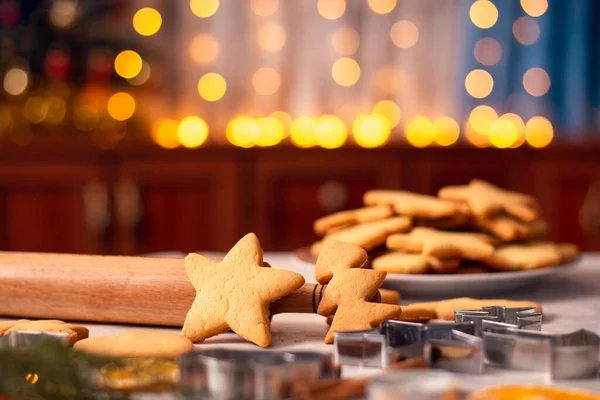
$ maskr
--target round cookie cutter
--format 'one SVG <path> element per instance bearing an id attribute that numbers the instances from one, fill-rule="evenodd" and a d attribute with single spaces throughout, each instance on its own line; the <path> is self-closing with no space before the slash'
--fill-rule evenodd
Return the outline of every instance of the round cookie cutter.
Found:
<path id="1" fill-rule="evenodd" d="M 181 385 L 184 390 L 192 395 L 205 399 L 246 399 L 269 400 L 283 399 L 289 396 L 290 383 L 300 380 L 312 380 L 339 377 L 339 369 L 334 366 L 330 354 L 311 352 L 251 351 L 245 351 L 221 349 L 213 349 L 205 351 L 193 352 L 180 358 Z"/>

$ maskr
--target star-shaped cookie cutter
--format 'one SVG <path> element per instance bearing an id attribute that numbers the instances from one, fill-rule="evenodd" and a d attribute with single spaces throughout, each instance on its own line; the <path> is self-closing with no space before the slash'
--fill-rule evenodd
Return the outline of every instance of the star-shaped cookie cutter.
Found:
<path id="1" fill-rule="evenodd" d="M 560 379 L 572 379 L 593 377 L 598 374 L 600 350 L 600 336 L 593 332 L 583 329 L 561 334 L 514 329 L 510 326 L 495 325 L 486 327 L 483 336 L 483 346 L 485 362 L 491 365 L 503 368 L 545 372 L 547 380 Z"/>
<path id="2" fill-rule="evenodd" d="M 285 398 L 289 395 L 290 383 L 299 380 L 310 380 L 334 378 L 339 377 L 339 369 L 333 364 L 331 354 L 314 352 L 254 351 L 229 350 L 220 348 L 190 353 L 180 358 L 181 385 L 186 390 L 191 391 L 194 396 L 207 396 L 220 399 L 274 399 Z"/>
<path id="3" fill-rule="evenodd" d="M 349 332 L 336 332 L 334 342 L 334 362 L 344 365 L 354 365 L 384 368 L 399 359 L 425 355 L 431 365 L 456 372 L 464 372 L 479 373 L 483 371 L 484 360 L 483 355 L 483 331 L 489 327 L 509 327 L 516 330 L 523 329 L 540 329 L 542 316 L 532 308 L 511 308 L 494 306 L 475 310 L 461 310 L 456 312 L 454 323 L 440 323 L 424 324 L 399 321 L 385 321 L 380 328 L 370 330 Z"/>

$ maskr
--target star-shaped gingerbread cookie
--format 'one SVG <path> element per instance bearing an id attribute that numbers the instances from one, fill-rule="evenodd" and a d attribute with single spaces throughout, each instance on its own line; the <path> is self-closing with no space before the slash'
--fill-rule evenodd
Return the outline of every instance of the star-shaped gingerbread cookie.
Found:
<path id="1" fill-rule="evenodd" d="M 256 234 L 250 233 L 241 239 L 227 254 L 220 263 L 196 254 L 189 254 L 185 260 L 187 274 L 196 291 L 196 297 L 185 319 L 182 334 L 197 343 L 218 334 L 226 332 L 230 329 L 245 339 L 263 347 L 269 347 L 272 342 L 269 317 L 269 304 L 280 298 L 290 294 L 304 284 L 304 278 L 299 274 L 291 271 L 263 267 L 263 254 Z"/>
<path id="2" fill-rule="evenodd" d="M 339 303 L 341 292 L 346 289 L 341 286 L 348 271 L 353 268 L 360 268 L 366 265 L 368 257 L 366 251 L 360 247 L 353 244 L 332 239 L 326 239 L 316 264 L 315 269 L 315 277 L 320 284 L 327 284 L 325 290 L 318 307 L 318 314 L 326 316 L 334 313 Z"/>
<path id="3" fill-rule="evenodd" d="M 442 199 L 468 203 L 473 214 L 480 216 L 490 216 L 497 215 L 503 212 L 523 221 L 530 222 L 534 221 L 539 215 L 539 207 L 536 200 L 531 196 L 516 192 L 505 190 L 482 180 L 475 179 L 470 182 L 468 186 L 449 186 L 441 189 L 437 195 Z"/>
<path id="4" fill-rule="evenodd" d="M 325 343 L 333 343 L 334 332 L 361 330 L 373 328 L 379 326 L 384 320 L 391 319 L 399 319 L 402 313 L 402 307 L 397 305 L 376 303 L 368 302 L 375 294 L 381 285 L 386 276 L 386 272 L 364 269 L 350 269 L 345 273 L 343 284 L 343 291 L 341 292 L 339 305 L 335 314 L 330 328 L 325 338 Z"/>
<path id="5" fill-rule="evenodd" d="M 492 240 L 488 235 L 478 233 L 464 232 L 439 231 L 434 229 L 422 227 L 417 227 L 407 234 L 395 234 L 388 237 L 386 243 L 388 248 L 394 250 L 400 250 L 411 253 L 421 253 L 424 255 L 442 258 L 455 258 L 479 260 L 486 260 L 491 258 L 494 252 L 494 246 L 491 244 Z"/>

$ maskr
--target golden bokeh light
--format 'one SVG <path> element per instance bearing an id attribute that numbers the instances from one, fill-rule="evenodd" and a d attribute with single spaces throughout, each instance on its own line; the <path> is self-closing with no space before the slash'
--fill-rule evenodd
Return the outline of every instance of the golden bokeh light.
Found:
<path id="1" fill-rule="evenodd" d="M 235 146 L 247 148 L 255 146 L 256 142 L 259 140 L 260 134 L 260 127 L 256 121 L 253 118 L 246 116 L 235 117 L 227 126 L 226 131 L 226 136 L 228 141 Z"/>
<path id="2" fill-rule="evenodd" d="M 50 124 L 58 124 L 62 122 L 66 116 L 67 108 L 65 101 L 61 98 L 57 96 L 51 96 L 46 99 L 47 111 L 45 117 L 44 122 Z"/>
<path id="3" fill-rule="evenodd" d="M 501 116 L 500 119 L 507 119 L 511 121 L 514 125 L 517 131 L 517 138 L 514 143 L 509 148 L 517 148 L 521 146 L 525 141 L 525 126 L 524 122 L 520 116 L 516 114 L 512 113 L 506 113 Z"/>
<path id="4" fill-rule="evenodd" d="M 356 118 L 352 125 L 352 131 L 354 139 L 358 145 L 364 148 L 373 148 L 378 147 L 386 143 L 390 137 L 390 125 L 387 119 L 381 115 L 364 115 Z"/>
<path id="5" fill-rule="evenodd" d="M 25 70 L 17 67 L 8 70 L 4 76 L 3 85 L 5 91 L 10 94 L 14 96 L 18 96 L 24 93 L 28 86 L 29 82 L 29 76 Z"/>
<path id="6" fill-rule="evenodd" d="M 517 141 L 518 137 L 518 133 L 517 128 L 514 122 L 507 118 L 500 118 L 494 121 L 493 121 L 490 127 L 488 136 L 491 143 L 494 147 L 501 148 L 506 148 L 510 147 Z"/>
<path id="7" fill-rule="evenodd" d="M 179 141 L 184 147 L 191 148 L 195 148 L 200 146 L 207 140 L 209 131 L 207 123 L 202 119 L 196 116 L 186 116 L 180 123 L 177 130 L 177 137 Z"/>
<path id="8" fill-rule="evenodd" d="M 394 10 L 397 4 L 397 0 L 368 0 L 368 4 L 372 11 L 379 14 L 387 14 Z"/>
<path id="9" fill-rule="evenodd" d="M 160 13 L 156 9 L 148 7 L 146 7 L 139 10 L 134 14 L 133 19 L 133 26 L 136 32 L 141 35 L 146 36 L 151 36 L 158 32 L 161 27 L 162 23 L 162 18 Z"/>
<path id="10" fill-rule="evenodd" d="M 400 20 L 395 23 L 391 28 L 390 33 L 390 37 L 392 41 L 397 47 L 405 49 L 409 48 L 415 45 L 418 40 L 419 36 L 419 31 L 416 25 L 412 21 L 406 20 Z"/>
<path id="11" fill-rule="evenodd" d="M 278 110 L 280 111 L 275 111 L 269 114 L 269 118 L 274 118 L 281 122 L 284 127 L 285 131 L 284 132 L 284 137 L 287 137 L 289 134 L 289 130 L 291 125 L 293 121 L 291 117 L 287 112 Z"/>
<path id="12" fill-rule="evenodd" d="M 484 70 L 480 69 L 475 69 L 469 73 L 465 79 L 465 87 L 467 91 L 472 97 L 480 99 L 488 96 L 492 92 L 494 84 L 494 81 L 490 73 Z"/>
<path id="13" fill-rule="evenodd" d="M 405 71 L 394 65 L 383 65 L 377 69 L 373 77 L 372 86 L 376 94 L 380 96 L 395 96 L 404 84 L 407 78 Z"/>
<path id="14" fill-rule="evenodd" d="M 317 122 L 315 118 L 304 116 L 302 116 L 293 121 L 290 128 L 290 137 L 294 145 L 303 148 L 307 148 L 316 145 L 316 132 Z"/>
<path id="15" fill-rule="evenodd" d="M 153 141 L 163 148 L 170 149 L 176 148 L 180 146 L 180 142 L 178 136 L 178 125 L 176 121 L 172 119 L 159 119 L 153 124 L 152 129 L 152 137 Z"/>
<path id="16" fill-rule="evenodd" d="M 548 0 L 521 0 L 520 2 L 523 9 L 526 13 L 533 17 L 537 17 L 543 15 L 546 11 L 548 7 Z"/>
<path id="17" fill-rule="evenodd" d="M 357 31 L 350 27 L 345 26 L 339 28 L 332 36 L 332 46 L 335 51 L 340 55 L 345 56 L 350 56 L 356 53 L 360 45 L 360 37 Z"/>
<path id="18" fill-rule="evenodd" d="M 212 102 L 217 101 L 223 97 L 227 89 L 227 85 L 225 79 L 220 75 L 216 73 L 208 73 L 203 76 L 199 80 L 197 89 L 201 97 L 207 101 Z"/>
<path id="19" fill-rule="evenodd" d="M 458 140 L 460 133 L 460 127 L 458 123 L 453 119 L 449 117 L 439 117 L 434 122 L 433 141 L 437 144 L 441 146 L 449 146 L 453 144 Z"/>
<path id="20" fill-rule="evenodd" d="M 347 127 L 343 121 L 336 116 L 331 115 L 327 115 L 320 118 L 317 122 L 315 130 L 315 137 L 317 145 L 324 148 L 329 149 L 339 148 L 346 142 L 348 135 Z"/>
<path id="21" fill-rule="evenodd" d="M 332 76 L 334 80 L 338 85 L 346 87 L 352 86 L 359 80 L 360 76 L 360 67 L 358 63 L 353 59 L 348 57 L 342 57 L 335 61 L 332 67 Z"/>
<path id="22" fill-rule="evenodd" d="M 477 133 L 481 135 L 488 135 L 491 124 L 498 118 L 498 114 L 496 112 L 492 107 L 485 105 L 480 105 L 473 109 L 469 117 L 469 123 L 471 128 Z"/>
<path id="23" fill-rule="evenodd" d="M 27 373 L 25 377 L 25 380 L 31 384 L 35 384 L 38 382 L 39 378 L 38 374 L 35 374 Z"/>
<path id="24" fill-rule="evenodd" d="M 476 42 L 474 49 L 474 56 L 477 61 L 482 64 L 486 66 L 491 66 L 497 64 L 500 60 L 502 56 L 502 48 L 499 42 L 493 38 L 489 37 L 484 37 Z"/>
<path id="25" fill-rule="evenodd" d="M 271 68 L 264 67 L 257 70 L 253 75 L 252 80 L 252 84 L 256 92 L 262 95 L 268 96 L 276 93 L 279 89 L 281 82 L 280 75 L 275 69 Z"/>
<path id="26" fill-rule="evenodd" d="M 285 129 L 283 124 L 278 119 L 269 117 L 257 119 L 257 123 L 259 128 L 259 135 L 255 142 L 258 146 L 266 147 L 276 145 L 284 139 L 285 135 Z"/>
<path id="27" fill-rule="evenodd" d="M 52 24 L 59 28 L 64 28 L 70 25 L 74 21 L 77 14 L 78 4 L 76 1 L 68 0 L 54 0 L 48 14 L 48 18 Z"/>
<path id="28" fill-rule="evenodd" d="M 129 93 L 123 92 L 117 92 L 110 97 L 108 101 L 107 108 L 109 115 L 114 119 L 118 121 L 124 121 L 132 117 L 135 111 L 136 107 L 136 103 L 133 97 Z"/>
<path id="29" fill-rule="evenodd" d="M 219 53 L 219 44 L 216 38 L 210 34 L 198 34 L 189 42 L 188 53 L 192 59 L 199 64 L 207 64 L 215 60 Z"/>
<path id="30" fill-rule="evenodd" d="M 375 104 L 371 113 L 381 115 L 387 119 L 390 125 L 390 128 L 394 128 L 399 124 L 401 117 L 401 113 L 400 109 L 396 103 L 392 101 L 388 100 L 384 100 Z"/>
<path id="31" fill-rule="evenodd" d="M 410 121 L 406 127 L 406 138 L 409 143 L 413 146 L 419 148 L 423 148 L 428 146 L 433 143 L 433 139 L 435 127 L 431 120 L 426 117 L 422 116 L 417 116 Z"/>
<path id="32" fill-rule="evenodd" d="M 519 18 L 512 24 L 512 32 L 516 40 L 523 45 L 530 45 L 536 42 L 540 35 L 540 28 L 536 20 L 530 17 L 524 16 Z"/>
<path id="33" fill-rule="evenodd" d="M 330 20 L 334 20 L 340 18 L 344 14 L 346 7 L 346 0 L 318 0 L 317 5 L 317 11 L 322 17 Z"/>
<path id="34" fill-rule="evenodd" d="M 117 55 L 114 62 L 114 67 L 117 74 L 125 79 L 129 79 L 133 78 L 139 74 L 142 68 L 142 59 L 140 55 L 136 52 L 131 50 L 124 50 Z"/>
<path id="35" fill-rule="evenodd" d="M 279 0 L 252 0 L 250 4 L 252 12 L 257 16 L 264 17 L 270 16 L 276 13 L 279 5 Z"/>
<path id="36" fill-rule="evenodd" d="M 283 26 L 279 24 L 273 23 L 265 23 L 258 31 L 258 44 L 264 51 L 269 52 L 277 52 L 281 50 L 285 44 L 286 40 L 286 32 Z"/>
<path id="37" fill-rule="evenodd" d="M 473 145 L 479 148 L 486 148 L 491 146 L 489 138 L 487 134 L 481 134 L 476 132 L 468 121 L 467 121 L 465 125 L 465 136 L 468 141 Z"/>
<path id="38" fill-rule="evenodd" d="M 523 85 L 525 89 L 530 95 L 538 97 L 543 95 L 547 93 L 550 88 L 551 83 L 550 78 L 546 71 L 542 68 L 534 67 L 526 71 L 523 77 Z"/>
<path id="39" fill-rule="evenodd" d="M 211 16 L 215 14 L 218 10 L 219 6 L 219 0 L 190 0 L 190 8 L 193 13 L 197 16 L 202 18 L 206 18 Z"/>
<path id="40" fill-rule="evenodd" d="M 529 120 L 525 126 L 525 134 L 527 143 L 534 148 L 542 148 L 548 146 L 552 141 L 554 134 L 552 124 L 547 118 L 540 116 L 534 116 Z"/>
<path id="41" fill-rule="evenodd" d="M 471 20 L 474 25 L 482 29 L 486 29 L 490 28 L 495 25 L 498 19 L 498 11 L 495 5 L 491 1 L 487 0 L 476 0 L 471 6 L 469 11 Z"/>
<path id="42" fill-rule="evenodd" d="M 139 74 L 134 77 L 135 78 L 127 79 L 129 83 L 135 86 L 140 86 L 147 82 L 149 79 L 151 75 L 151 69 L 149 65 L 146 61 L 142 61 L 142 67 Z"/>
<path id="43" fill-rule="evenodd" d="M 33 96 L 28 99 L 23 107 L 23 114 L 28 121 L 35 124 L 40 123 L 45 119 L 48 112 L 48 104 L 45 99 L 39 96 Z"/>

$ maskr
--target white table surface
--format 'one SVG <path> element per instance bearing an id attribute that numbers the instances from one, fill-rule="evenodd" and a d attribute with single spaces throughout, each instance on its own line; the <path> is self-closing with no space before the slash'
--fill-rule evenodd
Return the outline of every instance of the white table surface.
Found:
<path id="1" fill-rule="evenodd" d="M 569 269 L 560 275 L 547 277 L 528 287 L 509 293 L 501 294 L 502 298 L 518 300 L 522 299 L 535 301 L 543 304 L 544 318 L 543 331 L 567 332 L 582 328 L 590 330 L 600 334 L 600 253 L 590 253 L 583 256 L 578 266 Z M 274 316 L 272 321 L 273 349 L 328 351 L 332 351 L 332 346 L 323 344 L 323 339 L 328 328 L 323 317 L 309 314 L 280 314 Z M 491 384 L 534 383 L 544 384 L 544 378 L 538 373 L 487 370 L 484 375 L 460 375 L 461 381 L 465 389 L 473 389 Z M 308 283 L 315 282 L 312 267 L 295 259 L 290 253 L 266 253 L 264 259 L 274 267 L 292 270 L 302 274 Z M 124 331 L 134 329 L 149 329 L 176 333 L 180 330 L 166 328 L 84 323 L 90 330 L 90 337 L 112 335 Z M 247 343 L 231 332 L 209 339 L 205 343 L 196 345 L 199 349 L 214 346 L 241 349 L 257 349 L 254 345 Z M 554 385 L 580 388 L 600 392 L 600 378 L 554 382 Z M 355 368 L 346 368 L 342 374 L 348 377 L 373 373 L 375 371 Z M 435 300 L 439 299 L 403 298 L 402 304 L 418 301 Z M 212 253 L 203 253 L 210 258 L 221 258 L 222 254 Z M 179 257 L 183 255 L 176 253 L 161 253 L 160 256 Z"/>

